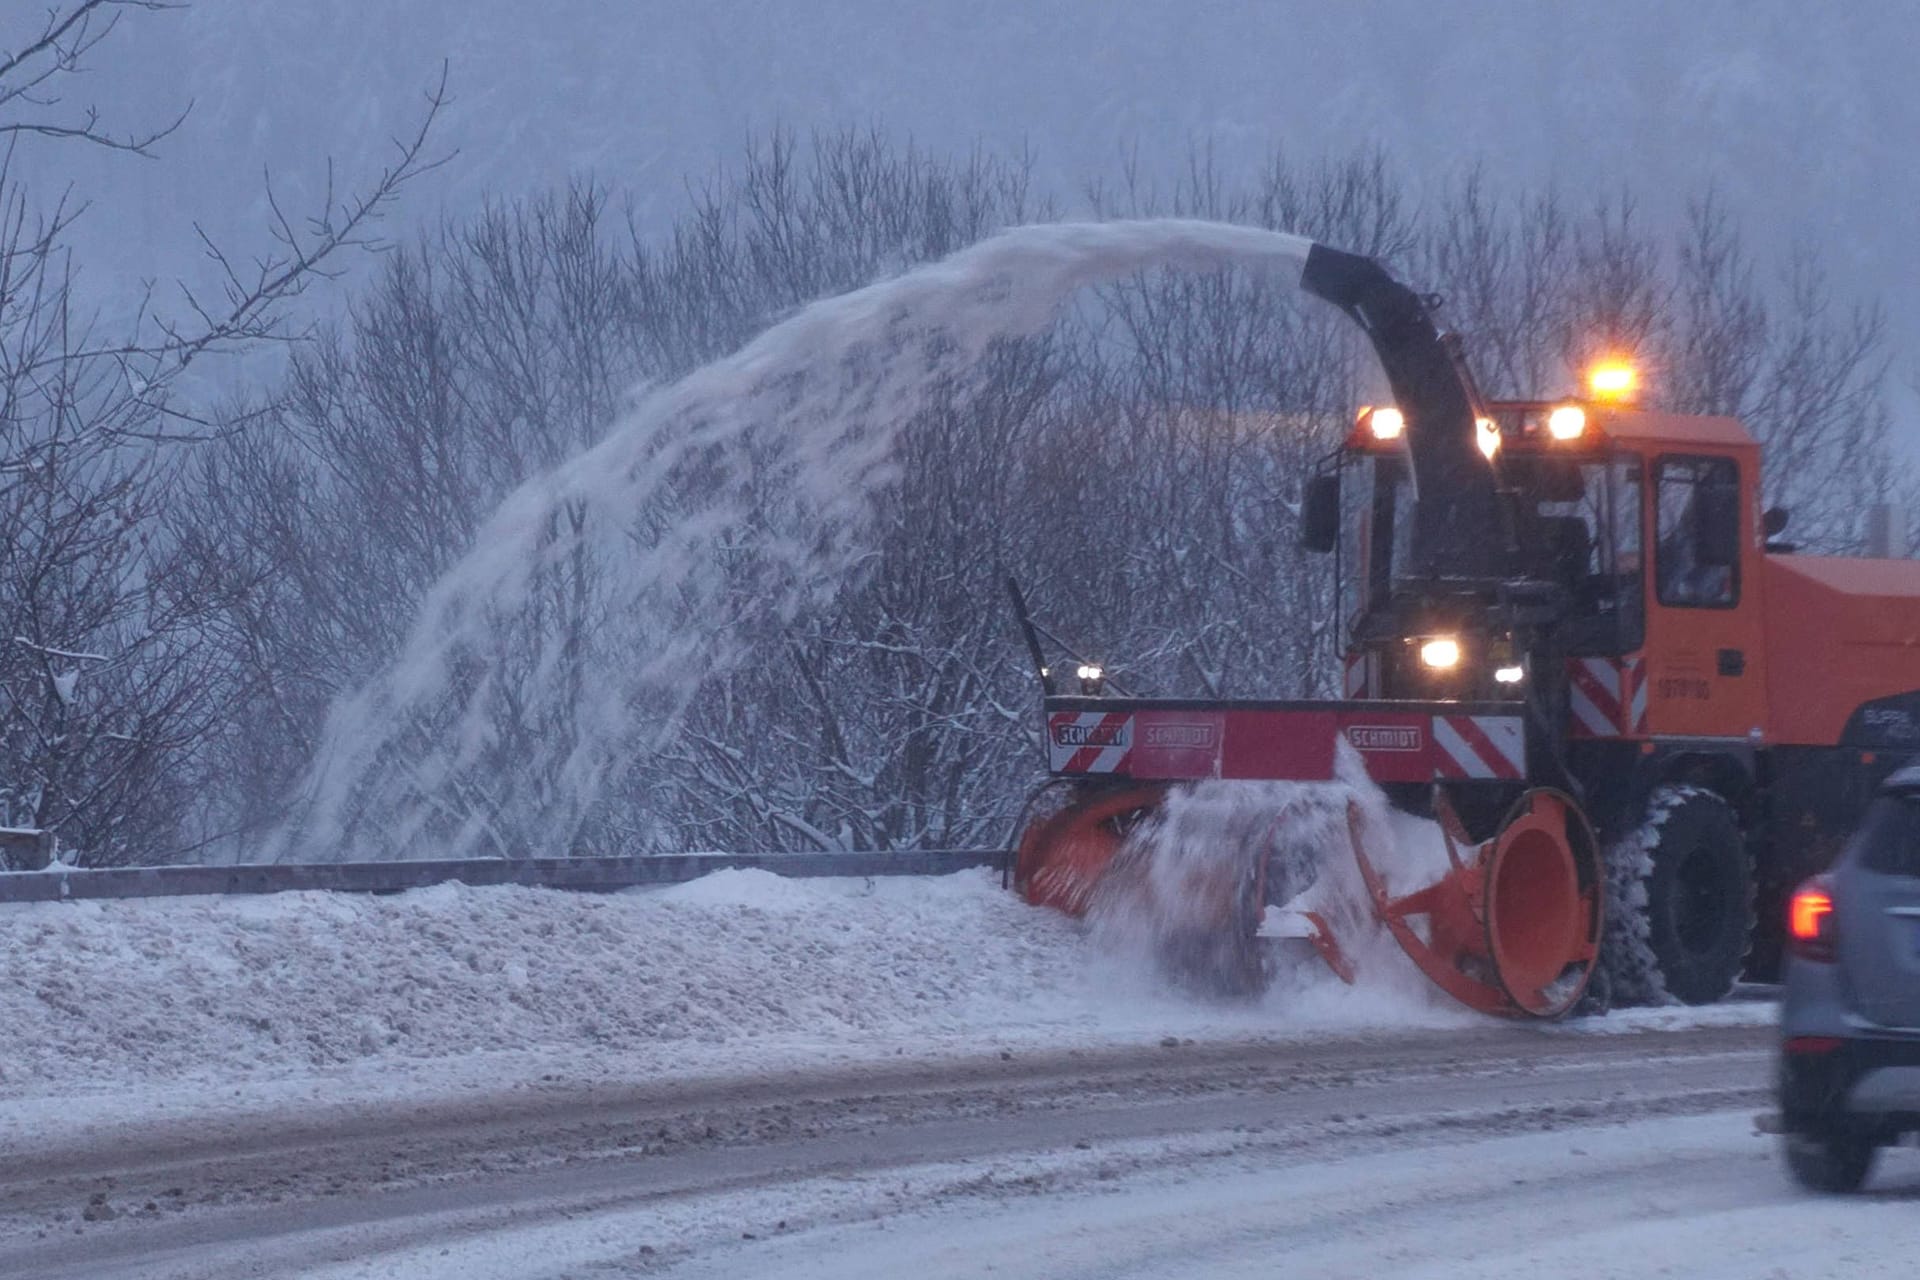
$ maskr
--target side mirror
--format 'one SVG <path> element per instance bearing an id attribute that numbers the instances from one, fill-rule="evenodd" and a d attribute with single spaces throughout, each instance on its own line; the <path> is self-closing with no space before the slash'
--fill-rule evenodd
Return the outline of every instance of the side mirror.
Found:
<path id="1" fill-rule="evenodd" d="M 1738 565 L 1740 557 L 1740 493 L 1737 486 L 1708 484 L 1699 490 L 1696 535 L 1696 560 L 1702 567 L 1731 569 Z"/>
<path id="2" fill-rule="evenodd" d="M 1785 532 L 1790 522 L 1790 513 L 1787 508 L 1775 506 L 1767 509 L 1763 516 L 1763 528 L 1766 539 L 1773 539 Z"/>
<path id="3" fill-rule="evenodd" d="M 1340 531 L 1340 477 L 1337 473 L 1313 477 L 1305 485 L 1302 498 L 1299 544 L 1304 551 L 1320 554 L 1330 553 L 1336 548 Z"/>

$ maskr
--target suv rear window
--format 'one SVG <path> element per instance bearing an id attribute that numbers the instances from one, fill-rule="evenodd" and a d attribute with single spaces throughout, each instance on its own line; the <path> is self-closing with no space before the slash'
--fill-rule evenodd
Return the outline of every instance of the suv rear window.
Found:
<path id="1" fill-rule="evenodd" d="M 1861 856 L 1866 868 L 1877 873 L 1920 877 L 1920 799 L 1883 797 L 1876 800 L 1869 809 L 1858 836 L 1862 843 Z"/>

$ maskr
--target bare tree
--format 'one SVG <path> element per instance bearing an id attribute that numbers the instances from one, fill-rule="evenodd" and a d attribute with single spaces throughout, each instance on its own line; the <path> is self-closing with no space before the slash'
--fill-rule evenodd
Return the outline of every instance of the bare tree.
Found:
<path id="1" fill-rule="evenodd" d="M 1763 486 L 1767 502 L 1792 510 L 1793 540 L 1814 550 L 1844 552 L 1861 550 L 1866 536 L 1863 514 L 1873 502 L 1886 500 L 1901 471 L 1891 453 L 1891 420 L 1884 393 L 1888 365 L 1886 317 L 1877 305 L 1842 306 L 1834 297 L 1823 266 L 1809 245 L 1793 248 L 1774 288 L 1764 288 L 1728 211 L 1711 192 L 1691 206 L 1677 257 L 1677 297 L 1662 400 L 1677 411 L 1738 416 L 1753 431 L 1765 450 Z"/>
<path id="2" fill-rule="evenodd" d="M 271 822 L 333 694 L 369 676 L 394 650 L 410 602 L 460 553 L 503 493 L 604 431 L 628 385 L 669 377 L 726 350 L 796 305 L 954 250 L 1027 212 L 1024 171 L 975 156 L 950 165 L 866 132 L 798 140 L 780 134 L 749 150 L 742 173 L 710 187 L 664 247 L 608 233 L 605 196 L 593 188 L 497 207 L 395 255 L 347 329 L 303 350 L 268 431 L 247 432 L 205 455 L 195 498 L 180 513 L 180 543 L 257 588 L 232 604 L 223 630 L 258 713 L 237 715 L 217 753 L 222 777 L 250 779 L 231 814 L 233 826 Z M 982 386 L 909 427 L 907 448 L 928 463 L 907 466 L 885 552 L 838 601 L 766 640 L 781 659 L 720 678 L 692 700 L 686 740 L 632 772 L 583 834 L 584 848 L 675 840 L 756 845 L 895 844 L 970 829 L 972 787 L 992 785 L 964 736 L 933 729 L 968 724 L 1020 674 L 985 637 L 1004 627 L 989 549 L 1014 531 L 996 522 L 1012 502 L 984 508 L 964 495 L 1010 488 L 1018 447 L 970 458 L 960 444 L 997 422 L 1008 432 L 1027 422 L 1049 367 L 1040 353 L 1011 350 Z M 495 680 L 502 691 L 485 748 L 503 760 L 555 757 L 576 731 L 569 706 L 518 697 L 510 674 L 534 658 L 536 635 L 566 634 L 569 653 L 592 655 L 610 630 L 592 569 L 577 563 L 543 579 L 536 616 L 500 620 Z M 502 813 L 488 796 L 453 797 L 446 821 L 476 824 L 496 852 L 542 847 L 556 827 L 537 812 Z M 632 512 L 637 538 L 672 526 L 675 510 Z M 700 502 L 701 472 L 693 469 L 659 502 Z M 696 617 L 686 624 L 727 644 L 727 618 Z M 773 512 L 784 498 L 769 491 L 753 502 Z M 738 590 L 754 591 L 749 556 Z M 271 760 L 272 776 L 240 766 Z"/>
<path id="3" fill-rule="evenodd" d="M 1749 410 L 1764 369 L 1769 337 L 1769 308 L 1755 278 L 1755 270 L 1726 208 L 1712 191 L 1690 205 L 1678 252 L 1677 335 L 1666 372 L 1665 399 L 1681 412 L 1740 415 Z"/>
<path id="4" fill-rule="evenodd" d="M 71 108 L 64 100 L 64 88 L 83 68 L 87 55 L 113 35 L 122 18 L 130 11 L 156 11 L 186 7 L 166 0 L 72 0 L 40 10 L 37 23 L 18 28 L 21 37 L 11 53 L 0 54 L 0 110 L 10 117 L 0 122 L 0 132 L 12 140 L 26 135 L 85 143 L 151 158 L 154 145 L 171 134 L 185 121 L 186 111 L 162 123 L 114 133 L 91 104 Z"/>
<path id="5" fill-rule="evenodd" d="M 23 146 L 101 147 L 149 160 L 185 116 L 125 128 L 70 100 L 91 55 L 135 14 L 182 7 L 153 0 L 76 0 L 39 11 L 0 62 L 0 434 L 0 687 L 0 825 L 38 832 L 36 861 L 64 846 L 87 863 L 160 857 L 174 847 L 185 794 L 178 767 L 209 732 L 222 656 L 205 638 L 202 617 L 219 579 L 186 575 L 159 530 L 160 513 L 179 470 L 169 447 L 207 438 L 214 418 L 181 391 L 182 375 L 201 361 L 299 335 L 291 302 L 350 253 L 381 248 L 375 223 L 404 187 L 427 169 L 426 136 L 445 99 L 444 79 L 429 92 L 417 131 L 396 141 L 393 161 L 364 187 L 297 219 L 272 198 L 264 249 L 243 257 L 198 232 L 221 281 L 209 292 L 181 286 L 167 303 L 151 290 L 124 309 L 132 319 L 109 327 L 85 304 L 68 234 L 87 209 L 63 193 L 43 204 L 15 173 Z"/>
<path id="6" fill-rule="evenodd" d="M 1476 166 L 1442 197 L 1414 258 L 1417 272 L 1443 297 L 1443 320 L 1467 342 L 1482 388 L 1494 396 L 1525 397 L 1546 394 L 1566 379 L 1565 358 L 1560 339 L 1569 329 L 1578 285 L 1574 268 L 1575 226 L 1558 194 L 1552 190 L 1521 199 L 1508 199 L 1495 190 L 1485 167 Z"/>
<path id="7" fill-rule="evenodd" d="M 1886 316 L 1878 305 L 1842 306 L 1834 297 L 1818 258 L 1805 246 L 1794 251 L 1784 271 L 1781 291 L 1783 316 L 1774 326 L 1768 362 L 1747 417 L 1767 450 L 1765 482 L 1768 502 L 1792 509 L 1796 536 L 1814 548 L 1857 552 L 1866 537 L 1862 514 L 1889 474 L 1891 418 L 1882 393 L 1888 364 Z"/>
<path id="8" fill-rule="evenodd" d="M 231 718 L 210 746 L 209 768 L 230 785 L 209 787 L 228 807 L 211 825 L 248 834 L 278 819 L 287 788 L 311 756 L 329 703 L 364 680 L 401 642 L 415 601 L 469 544 L 488 513 L 512 487 L 575 451 L 604 429 L 624 388 L 642 377 L 628 268 L 608 227 L 605 192 L 582 183 L 556 196 L 487 208 L 475 219 L 393 253 L 347 320 L 297 351 L 286 386 L 253 426 L 202 452 L 170 522 L 177 544 L 194 563 L 250 586 L 222 602 L 219 636 L 239 675 Z M 516 751 L 528 734 L 566 734 L 562 708 L 520 707 L 515 723 L 501 724 L 500 750 Z M 577 609 L 564 624 L 583 629 L 591 619 Z"/>

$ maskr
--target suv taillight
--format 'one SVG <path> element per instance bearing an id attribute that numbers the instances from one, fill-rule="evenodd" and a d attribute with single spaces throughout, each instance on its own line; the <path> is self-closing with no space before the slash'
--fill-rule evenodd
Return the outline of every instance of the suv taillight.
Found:
<path id="1" fill-rule="evenodd" d="M 1804 883 L 1793 894 L 1789 904 L 1788 935 L 1794 954 L 1808 960 L 1831 962 L 1836 958 L 1836 933 L 1830 883 L 1823 875 Z"/>

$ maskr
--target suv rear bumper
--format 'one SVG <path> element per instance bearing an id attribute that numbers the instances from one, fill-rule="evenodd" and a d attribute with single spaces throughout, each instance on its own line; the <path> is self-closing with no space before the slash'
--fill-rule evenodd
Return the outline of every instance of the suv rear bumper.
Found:
<path id="1" fill-rule="evenodd" d="M 1778 1085 L 1783 1125 L 1789 1132 L 1820 1128 L 1894 1132 L 1920 1129 L 1920 1037 L 1852 1036 L 1840 1039 L 1837 1047 L 1825 1052 L 1782 1052 Z"/>

